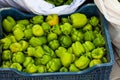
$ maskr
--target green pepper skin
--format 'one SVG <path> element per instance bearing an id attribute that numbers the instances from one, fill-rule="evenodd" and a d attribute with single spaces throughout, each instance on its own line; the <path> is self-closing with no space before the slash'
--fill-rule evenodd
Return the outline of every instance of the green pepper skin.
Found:
<path id="1" fill-rule="evenodd" d="M 29 56 L 25 57 L 25 59 L 23 63 L 23 66 L 26 67 L 30 64 L 33 64 L 35 62 L 33 58 L 31 57 L 27 57 Z"/>
<path id="2" fill-rule="evenodd" d="M 105 54 L 106 50 L 104 47 L 99 47 L 95 49 L 92 51 L 92 58 L 98 59 L 102 58 Z"/>
<path id="3" fill-rule="evenodd" d="M 58 38 L 57 34 L 52 32 L 50 32 L 47 36 L 47 38 L 48 42 L 49 42 Z"/>
<path id="4" fill-rule="evenodd" d="M 0 41 L 2 44 L 2 48 L 5 49 L 9 49 L 9 48 L 11 44 L 11 39 L 8 37 L 4 37 L 6 38 L 2 38 Z"/>
<path id="5" fill-rule="evenodd" d="M 65 52 L 64 52 L 60 58 L 61 61 L 63 66 L 65 67 L 69 67 L 72 62 L 73 58 L 73 55 L 71 53 Z"/>
<path id="6" fill-rule="evenodd" d="M 70 64 L 69 71 L 72 72 L 76 72 L 81 71 L 74 65 L 76 64 Z"/>
<path id="7" fill-rule="evenodd" d="M 70 18 L 72 22 L 73 27 L 76 28 L 80 28 L 84 26 L 86 24 L 88 20 L 85 14 L 79 13 L 74 13 L 70 15 Z"/>
<path id="8" fill-rule="evenodd" d="M 18 19 L 17 24 L 21 24 L 25 25 L 25 26 L 30 24 L 29 20 L 27 19 L 22 19 L 24 20 L 19 20 Z"/>
<path id="9" fill-rule="evenodd" d="M 66 48 L 70 47 L 72 43 L 72 41 L 70 37 L 68 36 L 63 35 L 60 37 L 60 41 L 59 39 L 61 46 L 62 46 Z"/>
<path id="10" fill-rule="evenodd" d="M 41 59 L 41 64 L 45 65 L 46 64 L 53 58 L 49 55 L 43 55 L 43 57 Z"/>
<path id="11" fill-rule="evenodd" d="M 58 25 L 54 25 L 51 29 L 51 31 L 57 34 L 57 35 L 61 35 L 62 32 L 60 28 L 60 25 L 56 24 Z"/>
<path id="12" fill-rule="evenodd" d="M 63 47 L 60 46 L 56 51 L 55 49 L 55 52 L 58 57 L 62 57 L 62 56 L 66 51 L 67 53 L 67 49 Z"/>
<path id="13" fill-rule="evenodd" d="M 61 30 L 63 34 L 67 35 L 71 33 L 72 29 L 72 25 L 69 23 L 65 23 L 61 25 L 60 26 Z"/>
<path id="14" fill-rule="evenodd" d="M 38 15 L 31 18 L 33 19 L 29 20 L 34 24 L 39 24 L 43 23 L 44 19 L 45 18 L 41 15 Z"/>
<path id="15" fill-rule="evenodd" d="M 16 28 L 18 28 L 23 31 L 25 30 L 25 25 L 21 24 L 16 24 L 12 29 L 13 32 Z"/>
<path id="16" fill-rule="evenodd" d="M 65 67 L 61 67 L 59 71 L 62 72 L 68 72 L 68 69 Z"/>
<path id="17" fill-rule="evenodd" d="M 22 48 L 23 51 L 27 50 L 27 49 L 29 45 L 29 43 L 27 41 L 23 40 L 22 39 L 19 43 L 21 44 Z"/>
<path id="18" fill-rule="evenodd" d="M 2 53 L 2 60 L 10 60 L 12 57 L 12 52 L 11 54 L 10 50 L 4 50 Z"/>
<path id="19" fill-rule="evenodd" d="M 87 24 L 83 27 L 83 31 L 88 31 L 92 30 L 92 25 L 88 23 L 89 24 Z"/>
<path id="20" fill-rule="evenodd" d="M 50 48 L 54 50 L 56 50 L 60 45 L 59 41 L 57 40 L 52 40 L 54 41 L 50 41 L 49 44 Z"/>
<path id="21" fill-rule="evenodd" d="M 47 22 L 43 22 L 42 25 L 42 29 L 43 27 L 44 32 L 49 33 L 50 32 L 50 28 L 51 28 L 49 24 Z"/>
<path id="22" fill-rule="evenodd" d="M 18 53 L 14 53 L 12 59 L 12 61 L 18 63 L 22 64 L 24 62 L 25 58 L 25 57 L 24 53 L 20 52 L 16 52 Z"/>
<path id="23" fill-rule="evenodd" d="M 38 65 L 37 68 L 38 66 L 37 71 L 39 73 L 43 73 L 47 72 L 46 66 L 42 65 Z"/>
<path id="24" fill-rule="evenodd" d="M 98 17 L 94 16 L 93 15 L 90 19 L 90 21 L 89 21 L 92 26 L 97 26 L 99 24 L 99 20 Z"/>
<path id="25" fill-rule="evenodd" d="M 37 46 L 36 48 L 35 46 L 35 51 L 33 55 L 35 56 L 33 57 L 39 58 L 37 57 L 42 57 L 44 55 L 44 51 L 42 47 L 41 46 Z"/>
<path id="26" fill-rule="evenodd" d="M 101 64 L 103 62 L 99 59 L 94 59 L 90 61 L 89 66 L 90 67 L 92 67 L 98 64 Z"/>
<path id="27" fill-rule="evenodd" d="M 10 67 L 12 63 L 12 61 L 3 61 L 1 67 L 4 68 L 10 68 Z"/>
<path id="28" fill-rule="evenodd" d="M 14 19 L 15 18 L 10 17 L 12 16 L 8 16 L 4 19 L 3 20 L 2 25 L 4 30 L 7 32 L 11 32 L 13 27 L 16 23 Z"/>
<path id="29" fill-rule="evenodd" d="M 54 58 L 48 62 L 47 65 L 47 71 L 50 72 L 54 72 L 58 71 L 61 67 L 62 66 L 61 61 L 59 58 Z"/>
<path id="30" fill-rule="evenodd" d="M 12 63 L 14 64 L 11 64 L 10 68 L 13 68 L 17 70 L 22 71 L 22 67 L 21 64 L 17 63 Z"/>
<path id="31" fill-rule="evenodd" d="M 95 48 L 94 44 L 90 41 L 84 41 L 86 42 L 82 44 L 86 51 L 87 52 L 92 51 L 94 48 L 95 50 Z"/>
<path id="32" fill-rule="evenodd" d="M 86 31 L 84 34 L 84 40 L 87 41 L 93 41 L 95 39 L 95 35 L 94 35 L 93 31 Z"/>
<path id="33" fill-rule="evenodd" d="M 29 39 L 33 36 L 32 29 L 25 29 L 24 32 L 24 37 L 27 39 Z"/>
<path id="34" fill-rule="evenodd" d="M 83 46 L 80 42 L 76 41 L 76 42 L 72 44 L 73 53 L 77 56 L 79 57 L 81 55 L 85 52 L 85 50 Z"/>
<path id="35" fill-rule="evenodd" d="M 31 63 L 27 65 L 26 70 L 28 73 L 36 73 L 38 68 L 37 67 L 34 63 Z"/>
<path id="36" fill-rule="evenodd" d="M 75 66 L 79 68 L 79 69 L 83 69 L 87 68 L 90 62 L 90 59 L 87 57 L 83 55 L 82 57 L 81 55 L 79 59 L 75 61 Z"/>

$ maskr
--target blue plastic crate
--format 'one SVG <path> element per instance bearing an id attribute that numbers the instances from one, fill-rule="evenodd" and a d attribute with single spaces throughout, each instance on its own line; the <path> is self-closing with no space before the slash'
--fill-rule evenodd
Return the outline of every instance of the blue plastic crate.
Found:
<path id="1" fill-rule="evenodd" d="M 107 22 L 103 15 L 101 14 L 95 4 L 86 4 L 81 7 L 75 12 L 80 12 L 85 14 L 89 17 L 95 15 L 99 17 L 101 21 L 102 25 L 101 28 L 102 26 L 102 32 L 104 36 L 106 41 L 107 57 L 107 58 L 109 61 L 108 63 L 100 64 L 95 66 L 82 71 L 76 72 L 58 72 L 50 73 L 46 73 L 38 74 L 40 73 L 30 74 L 18 71 L 14 69 L 6 68 L 0 68 L 0 80 L 109 80 L 111 70 L 114 63 L 114 58 L 113 51 L 112 47 L 109 33 L 108 28 Z M 2 38 L 2 28 L 1 23 L 4 18 L 9 15 L 16 19 L 19 19 L 30 18 L 36 15 L 32 14 L 24 13 L 16 9 L 12 8 L 3 8 L 1 9 L 0 10 L 0 38 Z M 68 16 L 70 14 L 61 16 L 62 17 Z M 2 49 L 0 49 L 0 54 L 2 53 Z"/>

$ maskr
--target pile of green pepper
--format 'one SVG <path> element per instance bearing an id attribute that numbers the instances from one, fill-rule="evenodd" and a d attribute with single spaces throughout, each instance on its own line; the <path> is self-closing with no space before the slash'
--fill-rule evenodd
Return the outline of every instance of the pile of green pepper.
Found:
<path id="1" fill-rule="evenodd" d="M 81 13 L 74 13 L 66 17 L 59 17 L 58 15 L 54 14 L 53 14 L 46 16 L 41 15 L 37 15 L 29 19 L 17 20 L 15 20 L 12 16 L 8 16 L 2 20 L 2 27 L 4 32 L 4 36 L 0 41 L 0 45 L 2 45 L 2 63 L 1 67 L 4 68 L 13 68 L 18 70 L 21 71 L 29 73 L 34 73 L 55 72 L 74 72 L 81 71 L 88 68 L 96 65 L 99 64 L 108 62 L 106 55 L 105 40 L 101 32 L 101 30 L 100 21 L 98 17 L 94 16 L 92 16 L 88 18 L 85 14 Z"/>

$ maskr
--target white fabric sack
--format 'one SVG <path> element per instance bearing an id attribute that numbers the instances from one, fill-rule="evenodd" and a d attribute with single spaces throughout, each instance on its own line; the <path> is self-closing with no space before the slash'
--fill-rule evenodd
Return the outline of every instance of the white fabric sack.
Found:
<path id="1" fill-rule="evenodd" d="M 43 0 L 0 0 L 0 5 L 9 6 L 15 7 L 19 9 L 25 10 L 29 12 L 33 12 L 35 14 L 40 14 L 44 15 L 55 14 L 61 15 L 68 14 L 72 13 L 77 10 L 79 6 L 83 4 L 86 0 L 73 0 L 73 2 L 69 5 L 63 5 L 56 7 L 54 5 L 47 2 Z"/>

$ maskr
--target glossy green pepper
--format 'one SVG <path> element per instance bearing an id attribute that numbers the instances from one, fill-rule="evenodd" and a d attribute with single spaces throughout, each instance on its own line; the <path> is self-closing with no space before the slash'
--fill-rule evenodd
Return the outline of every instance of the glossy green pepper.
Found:
<path id="1" fill-rule="evenodd" d="M 38 69 L 36 65 L 32 63 L 31 63 L 27 65 L 26 70 L 28 73 L 33 73 L 37 72 L 37 68 Z"/>
<path id="2" fill-rule="evenodd" d="M 15 36 L 11 35 L 9 35 L 9 39 L 11 40 L 11 43 L 13 43 L 17 42 L 17 39 L 16 41 Z"/>
<path id="3" fill-rule="evenodd" d="M 47 38 L 48 42 L 54 40 L 58 38 L 57 34 L 52 32 L 50 32 L 47 36 Z"/>
<path id="4" fill-rule="evenodd" d="M 19 20 L 18 19 L 17 24 L 29 25 L 30 23 L 28 19 L 21 19 L 23 20 Z"/>
<path id="5" fill-rule="evenodd" d="M 63 34 L 67 35 L 71 33 L 72 29 L 72 25 L 69 23 L 65 23 L 61 25 L 60 26 L 61 30 Z"/>
<path id="6" fill-rule="evenodd" d="M 15 18 L 10 17 L 12 16 L 8 16 L 4 19 L 3 19 L 2 23 L 3 29 L 7 32 L 11 32 L 13 27 L 16 23 L 14 19 Z"/>
<path id="7" fill-rule="evenodd" d="M 42 47 L 41 46 L 37 46 L 36 48 L 35 46 L 35 51 L 33 55 L 35 56 L 33 57 L 38 57 L 36 58 L 41 57 L 44 55 L 44 51 Z"/>
<path id="8" fill-rule="evenodd" d="M 24 62 L 25 58 L 25 57 L 24 53 L 20 52 L 16 52 L 18 53 L 14 53 L 12 59 L 12 61 L 18 63 L 22 64 Z"/>
<path id="9" fill-rule="evenodd" d="M 55 52 L 58 57 L 62 57 L 62 56 L 66 51 L 67 53 L 67 49 L 63 47 L 60 46 L 56 51 L 55 49 Z"/>
<path id="10" fill-rule="evenodd" d="M 48 46 L 47 45 L 43 45 L 43 49 L 45 54 L 51 56 L 52 57 L 56 57 L 56 55 L 54 51 Z"/>
<path id="11" fill-rule="evenodd" d="M 24 35 L 26 39 L 29 39 L 33 36 L 32 29 L 25 29 L 24 31 Z"/>
<path id="12" fill-rule="evenodd" d="M 74 65 L 76 64 L 70 64 L 69 71 L 72 72 L 76 72 L 81 71 Z"/>
<path id="13" fill-rule="evenodd" d="M 23 39 L 24 35 L 24 33 L 20 28 L 16 28 L 13 32 L 13 36 L 14 35 L 16 40 L 19 41 L 22 39 Z"/>
<path id="14" fill-rule="evenodd" d="M 10 50 L 4 50 L 2 53 L 2 60 L 11 60 L 12 56 L 12 52 L 11 54 Z"/>
<path id="15" fill-rule="evenodd" d="M 87 68 L 90 62 L 90 59 L 86 56 L 82 55 L 84 56 L 80 56 L 80 58 L 75 61 L 75 66 L 79 68 L 79 69 L 83 69 Z"/>
<path id="16" fill-rule="evenodd" d="M 2 48 L 5 49 L 9 49 L 9 47 L 11 44 L 11 39 L 9 37 L 5 37 L 0 40 L 0 41 L 2 44 Z"/>
<path id="17" fill-rule="evenodd" d="M 46 64 L 53 58 L 49 55 L 43 55 L 43 57 L 41 59 L 41 64 L 45 65 Z"/>
<path id="18" fill-rule="evenodd" d="M 60 37 L 60 41 L 59 39 L 61 46 L 62 46 L 66 48 L 70 47 L 72 43 L 72 41 L 70 37 L 68 36 L 63 35 Z"/>
<path id="19" fill-rule="evenodd" d="M 49 24 L 47 22 L 43 22 L 42 25 L 42 29 L 43 27 L 44 32 L 49 33 L 50 32 L 50 28 L 51 28 Z"/>
<path id="20" fill-rule="evenodd" d="M 22 65 L 18 63 L 14 63 L 12 64 L 11 64 L 10 68 L 12 68 L 16 69 L 20 71 L 22 71 Z"/>
<path id="21" fill-rule="evenodd" d="M 102 37 L 102 33 L 101 35 L 100 33 L 95 35 L 97 36 L 93 41 L 94 45 L 97 47 L 101 47 L 105 45 L 105 40 L 103 36 Z"/>
<path id="22" fill-rule="evenodd" d="M 99 18 L 95 16 L 93 16 L 89 19 L 91 20 L 89 21 L 92 26 L 97 26 L 99 23 Z"/>
<path id="23" fill-rule="evenodd" d="M 25 25 L 21 24 L 16 24 L 12 29 L 13 32 L 16 28 L 18 28 L 23 31 L 25 30 Z"/>
<path id="24" fill-rule="evenodd" d="M 89 30 L 91 31 L 86 31 L 84 34 L 84 40 L 87 41 L 93 41 L 95 39 L 95 35 L 94 35 L 93 31 Z"/>
<path id="25" fill-rule="evenodd" d="M 35 48 L 31 46 L 30 45 L 27 49 L 27 56 L 34 56 L 35 52 Z"/>
<path id="26" fill-rule="evenodd" d="M 94 48 L 95 50 L 95 48 L 94 44 L 90 41 L 86 41 L 82 44 L 86 51 L 87 52 L 92 51 Z"/>
<path id="27" fill-rule="evenodd" d="M 37 71 L 39 73 L 43 73 L 47 72 L 46 66 L 42 65 L 38 65 L 37 68 L 38 66 Z"/>
<path id="28" fill-rule="evenodd" d="M 65 67 L 61 67 L 59 71 L 62 72 L 68 72 L 68 69 Z"/>
<path id="29" fill-rule="evenodd" d="M 50 41 L 49 44 L 50 48 L 54 50 L 58 48 L 60 44 L 58 40 L 52 40 L 54 41 Z"/>
<path id="30" fill-rule="evenodd" d="M 22 48 L 23 52 L 24 51 L 28 48 L 29 44 L 27 41 L 23 40 L 22 39 L 19 43 L 21 44 Z"/>
<path id="31" fill-rule="evenodd" d="M 44 17 L 42 15 L 39 15 L 32 17 L 33 18 L 29 20 L 34 24 L 40 24 L 44 21 Z"/>
<path id="32" fill-rule="evenodd" d="M 47 71 L 50 72 L 54 72 L 58 71 L 61 67 L 62 66 L 61 62 L 59 58 L 54 58 L 48 62 L 47 65 Z"/>
<path id="33" fill-rule="evenodd" d="M 89 66 L 90 67 L 92 67 L 98 64 L 101 64 L 103 62 L 99 59 L 94 59 L 90 61 Z"/>
<path id="34" fill-rule="evenodd" d="M 22 45 L 20 43 L 16 42 L 17 43 L 12 43 L 10 46 L 10 50 L 12 53 L 22 51 L 23 49 L 22 50 Z"/>
<path id="35" fill-rule="evenodd" d="M 57 34 L 58 35 L 60 35 L 62 32 L 60 28 L 60 25 L 56 24 L 58 25 L 54 25 L 51 29 L 51 31 Z"/>
<path id="36" fill-rule="evenodd" d="M 102 58 L 105 54 L 106 53 L 106 49 L 103 47 L 99 47 L 95 49 L 92 51 L 92 58 L 98 59 Z"/>
<path id="37" fill-rule="evenodd" d="M 60 58 L 61 61 L 63 66 L 65 67 L 69 67 L 72 62 L 73 58 L 73 55 L 71 53 L 65 52 L 64 52 Z"/>
<path id="38" fill-rule="evenodd" d="M 33 58 L 28 56 L 26 57 L 25 58 L 25 59 L 23 63 L 23 66 L 26 67 L 30 64 L 32 63 L 33 64 L 35 62 Z"/>
<path id="39" fill-rule="evenodd" d="M 77 56 L 79 57 L 81 55 L 85 52 L 85 50 L 83 46 L 80 42 L 76 41 L 76 42 L 72 44 L 73 53 Z"/>
<path id="40" fill-rule="evenodd" d="M 88 20 L 86 15 L 81 13 L 74 13 L 70 15 L 70 19 L 72 23 L 73 27 L 77 28 L 81 28 L 82 27 L 86 24 Z"/>
<path id="41" fill-rule="evenodd" d="M 74 28 L 73 29 L 71 33 L 71 38 L 73 42 L 78 41 L 82 42 L 84 37 L 84 34 L 80 31 L 79 31 Z"/>
<path id="42" fill-rule="evenodd" d="M 43 26 L 41 26 L 37 24 L 32 27 L 32 32 L 34 36 L 40 36 L 44 35 L 44 31 L 42 27 Z"/>

